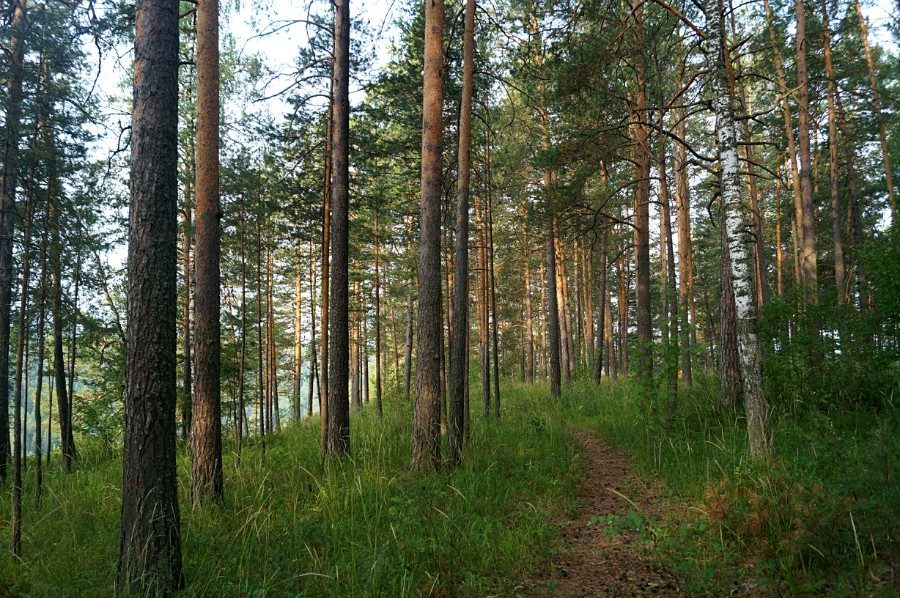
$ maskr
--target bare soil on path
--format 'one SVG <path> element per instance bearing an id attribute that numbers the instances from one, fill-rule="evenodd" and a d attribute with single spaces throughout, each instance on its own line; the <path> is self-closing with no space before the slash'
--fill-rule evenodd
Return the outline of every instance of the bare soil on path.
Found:
<path id="1" fill-rule="evenodd" d="M 581 430 L 572 430 L 582 447 L 582 471 L 578 508 L 574 517 L 562 522 L 562 536 L 567 546 L 557 558 L 550 574 L 532 582 L 528 592 L 533 595 L 574 597 L 629 596 L 661 596 L 678 594 L 679 581 L 646 550 L 646 542 L 637 531 L 617 529 L 615 534 L 610 534 L 604 521 L 597 522 L 598 518 L 614 515 L 624 520 L 632 509 L 645 520 L 660 521 L 652 489 L 629 469 L 623 456 L 602 443 L 593 433 Z"/>

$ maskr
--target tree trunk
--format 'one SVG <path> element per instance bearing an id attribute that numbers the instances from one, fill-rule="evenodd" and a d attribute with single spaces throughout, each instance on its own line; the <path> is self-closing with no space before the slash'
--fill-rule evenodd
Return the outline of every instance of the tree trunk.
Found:
<path id="1" fill-rule="evenodd" d="M 307 416 L 312 418 L 313 412 L 313 385 L 316 381 L 319 394 L 320 402 L 322 393 L 321 380 L 317 378 L 317 357 L 316 328 L 315 324 L 316 316 L 315 294 L 317 286 L 315 263 L 312 241 L 310 241 L 310 257 L 309 261 L 310 277 L 310 326 L 311 330 L 310 345 L 310 357 L 307 398 Z"/>
<path id="2" fill-rule="evenodd" d="M 546 314 L 549 313 L 546 298 L 546 293 L 544 264 L 544 260 L 539 260 L 540 308 L 540 324 L 541 330 L 540 361 L 541 371 L 543 376 L 547 376 L 547 320 Z"/>
<path id="3" fill-rule="evenodd" d="M 662 246 L 665 247 L 663 268 L 665 274 L 661 291 L 665 298 L 663 316 L 668 321 L 665 342 L 665 366 L 667 381 L 667 408 L 666 431 L 670 430 L 677 405 L 679 349 L 678 343 L 679 329 L 677 295 L 675 277 L 675 263 L 670 206 L 669 202 L 665 147 L 665 137 L 660 135 L 659 162 L 659 179 L 660 191 L 659 198 L 661 206 L 662 224 L 661 234 L 663 241 Z M 660 110 L 660 123 L 664 118 L 664 112 Z"/>
<path id="4" fill-rule="evenodd" d="M 477 301 L 478 311 L 479 343 L 481 367 L 481 382 L 483 415 L 487 418 L 490 412 L 490 395 L 491 391 L 490 376 L 490 344 L 488 298 L 488 287 L 489 281 L 487 259 L 487 236 L 485 222 L 483 215 L 483 203 L 477 195 L 475 208 L 476 214 L 476 223 L 478 230 L 478 263 L 479 285 Z"/>
<path id="5" fill-rule="evenodd" d="M 330 284 L 330 260 L 331 242 L 332 199 L 333 143 L 335 94 L 334 85 L 334 77 L 331 78 L 330 101 L 327 122 L 324 167 L 324 189 L 322 227 L 322 236 L 321 329 L 321 363 L 319 379 L 320 435 L 320 444 L 324 454 L 328 455 L 328 447 L 329 367 L 329 334 L 330 312 L 329 306 Z"/>
<path id="6" fill-rule="evenodd" d="M 846 278 L 843 251 L 839 182 L 837 120 L 835 102 L 835 78 L 832 55 L 828 8 L 826 2 L 821 0 L 824 37 L 824 51 L 826 75 L 828 82 L 828 131 L 830 186 L 834 256 L 835 282 L 838 303 L 844 305 L 847 301 Z M 885 163 L 889 164 L 889 159 L 885 153 Z M 883 134 L 883 123 L 881 131 Z M 886 149 L 883 145 L 882 150 Z"/>
<path id="7" fill-rule="evenodd" d="M 812 198 L 813 186 L 810 147 L 809 112 L 807 56 L 807 40 L 806 36 L 804 0 L 795 0 L 797 27 L 796 39 L 797 53 L 797 84 L 798 124 L 801 198 L 802 210 L 798 215 L 798 226 L 802 231 L 800 239 L 800 280 L 805 289 L 806 303 L 815 302 L 817 287 L 817 265 L 815 216 Z"/>
<path id="8" fill-rule="evenodd" d="M 606 348 L 607 335 L 606 334 L 606 301 L 608 276 L 607 272 L 608 252 L 608 231 L 605 227 L 601 229 L 601 242 L 599 272 L 600 279 L 599 284 L 599 293 L 600 303 L 599 310 L 597 344 L 594 353 L 594 384 L 600 384 L 604 363 L 604 354 L 607 353 Z"/>
<path id="9" fill-rule="evenodd" d="M 634 114 L 633 136 L 635 143 L 636 182 L 634 196 L 634 232 L 636 287 L 636 309 L 638 344 L 638 378 L 649 385 L 653 368 L 652 355 L 652 326 L 650 270 L 649 232 L 650 149 L 649 144 L 647 101 L 645 90 L 645 76 L 646 68 L 640 48 L 635 63 L 637 81 L 635 91 L 636 102 Z M 632 0 L 639 47 L 643 40 L 640 5 Z M 645 386 L 644 393 L 649 393 L 649 386 Z"/>
<path id="10" fill-rule="evenodd" d="M 337 0 L 335 4 L 334 47 L 332 110 L 333 117 L 332 138 L 332 183 L 331 264 L 329 298 L 329 314 L 328 397 L 326 455 L 333 457 L 349 454 L 350 448 L 349 408 L 348 399 L 349 357 L 348 319 L 349 315 L 349 107 L 349 65 L 350 21 L 349 0 Z"/>
<path id="11" fill-rule="evenodd" d="M 360 336 L 360 317 L 358 311 L 354 311 L 349 319 L 351 334 L 349 349 L 350 369 L 350 400 L 353 410 L 358 412 L 362 405 L 360 389 L 360 360 L 359 356 Z M 354 297 L 359 301 L 359 287 L 358 282 L 354 284 Z"/>
<path id="12" fill-rule="evenodd" d="M 58 415 L 60 420 L 61 449 L 65 468 L 67 472 L 71 471 L 72 462 L 76 457 L 76 452 L 73 433 L 71 426 L 71 404 L 66 385 L 66 366 L 63 351 L 64 336 L 62 300 L 61 268 L 60 259 L 61 248 L 59 230 L 59 212 L 55 195 L 49 199 L 51 242 L 50 255 L 50 264 L 53 290 L 52 309 L 54 345 L 54 371 L 57 390 Z M 54 175 L 50 180 L 50 189 L 55 188 L 57 182 Z M 56 194 L 56 190 L 51 190 L 52 194 Z"/>
<path id="13" fill-rule="evenodd" d="M 415 469 L 438 468 L 441 460 L 440 425 L 440 355 L 441 301 L 440 234 L 442 193 L 441 140 L 442 128 L 444 8 L 444 0 L 426 2 L 425 17 L 424 83 L 420 218 L 420 252 L 418 282 L 419 300 L 417 343 L 416 392 L 412 445 L 412 464 Z"/>
<path id="14" fill-rule="evenodd" d="M 376 395 L 376 411 L 379 419 L 383 419 L 382 390 L 382 357 L 381 334 L 381 309 L 380 278 L 380 265 L 379 260 L 380 256 L 379 231 L 378 220 L 376 215 L 375 224 L 375 335 L 376 375 L 375 385 Z"/>
<path id="15" fill-rule="evenodd" d="M 16 357 L 14 379 L 13 408 L 13 465 L 11 543 L 12 552 L 16 557 L 21 556 L 22 492 L 22 463 L 24 452 L 22 433 L 22 390 L 23 374 L 25 378 L 25 397 L 27 403 L 28 389 L 28 369 L 25 354 L 27 346 L 26 335 L 26 319 L 31 270 L 30 256 L 31 252 L 31 237 L 34 212 L 33 190 L 27 193 L 23 225 L 22 266 L 22 277 L 17 329 Z M 8 429 L 4 440 L 9 443 Z M 3 399 L 3 402 L 8 410 L 8 401 Z M 3 423 L 8 428 L 8 420 Z"/>
<path id="16" fill-rule="evenodd" d="M 730 262 L 730 255 L 725 228 L 724 211 L 720 222 L 721 232 L 720 237 L 721 257 L 720 282 L 721 294 L 719 340 L 719 407 L 722 412 L 729 412 L 735 410 L 740 404 L 741 380 L 737 333 L 736 311 L 732 272 Z"/>
<path id="17" fill-rule="evenodd" d="M 184 231 L 182 259 L 184 291 L 183 314 L 183 366 L 181 408 L 181 427 L 182 437 L 185 441 L 189 439 L 192 427 L 192 397 L 193 391 L 192 358 L 191 305 L 192 292 L 191 285 L 191 242 L 192 216 L 191 197 L 192 193 L 191 184 L 189 180 L 184 183 L 183 225 Z"/>
<path id="18" fill-rule="evenodd" d="M 896 226 L 897 210 L 890 161 L 890 156 L 884 119 L 881 108 L 880 96 L 877 85 L 877 78 L 873 53 L 868 40 L 868 34 L 866 25 L 859 0 L 854 0 L 855 8 L 859 19 L 860 31 L 864 46 L 872 91 L 873 108 L 878 126 L 881 151 L 883 159 L 885 174 L 885 180 L 892 217 L 892 225 Z M 829 82 L 833 77 L 829 75 Z"/>
<path id="19" fill-rule="evenodd" d="M 244 197 L 242 193 L 239 202 L 239 218 L 238 229 L 241 276 L 241 328 L 240 361 L 238 371 L 238 416 L 236 442 L 236 465 L 240 465 L 244 424 L 246 415 L 245 410 L 246 346 L 247 336 L 247 315 L 246 311 L 247 299 L 245 241 L 245 220 Z"/>
<path id="20" fill-rule="evenodd" d="M 547 294 L 549 298 L 547 310 L 548 318 L 550 394 L 551 398 L 559 398 L 561 389 L 559 312 L 557 304 L 556 275 L 555 226 L 550 226 L 548 231 L 546 255 L 547 267 Z"/>
<path id="21" fill-rule="evenodd" d="M 571 371 L 569 353 L 569 348 L 566 313 L 566 305 L 564 291 L 566 285 L 566 281 L 564 277 L 564 266 L 563 257 L 560 245 L 559 233 L 555 219 L 554 221 L 555 262 L 556 272 L 556 299 L 558 310 L 557 314 L 560 337 L 559 341 L 560 347 L 561 374 L 567 383 L 571 380 Z"/>
<path id="22" fill-rule="evenodd" d="M 195 506 L 210 502 L 222 503 L 224 496 L 222 462 L 221 417 L 220 244 L 221 210 L 219 186 L 219 61 L 218 0 L 197 0 L 197 51 L 196 205 L 195 280 L 195 391 L 192 419 L 192 499 Z"/>
<path id="23" fill-rule="evenodd" d="M 302 256 L 300 235 L 298 230 L 296 241 L 296 257 L 297 261 L 295 273 L 295 297 L 293 364 L 293 381 L 292 414 L 294 421 L 298 423 L 302 416 L 302 355 Z"/>
<path id="24" fill-rule="evenodd" d="M 122 518 L 116 591 L 119 595 L 144 594 L 167 595 L 183 587 L 175 441 L 176 375 L 176 244 L 178 79 L 178 4 L 159 0 L 145 0 L 137 5 L 131 150 L 131 200 L 128 266 L 128 323 L 126 364 Z"/>
<path id="25" fill-rule="evenodd" d="M 461 457 L 465 435 L 465 418 L 466 364 L 468 320 L 469 280 L 468 264 L 469 226 L 469 202 L 471 171 L 471 139 L 474 78 L 474 48 L 476 0 L 466 0 L 463 46 L 463 77 L 460 109 L 456 227 L 454 262 L 455 267 L 452 305 L 454 314 L 449 365 L 448 440 L 447 454 L 449 462 L 458 462 Z"/>
<path id="26" fill-rule="evenodd" d="M 9 360 L 13 267 L 12 250 L 14 233 L 15 199 L 18 182 L 19 135 L 22 97 L 22 89 L 26 26 L 26 0 L 17 0 L 12 7 L 12 25 L 9 29 L 11 36 L 8 48 L 9 68 L 7 75 L 7 94 L 4 143 L 2 165 L 2 180 L 0 184 L 0 397 L 4 397 L 0 402 L 0 485 L 7 479 L 7 464 L 10 456 L 9 405 L 5 397 L 9 396 Z"/>
<path id="27" fill-rule="evenodd" d="M 490 136 L 489 136 L 486 150 L 487 158 L 487 202 L 486 206 L 487 214 L 488 247 L 489 265 L 490 291 L 490 304 L 492 316 L 492 344 L 494 401 L 493 408 L 495 418 L 500 419 L 500 409 L 499 356 L 498 328 L 499 324 L 496 297 L 496 287 L 494 261 L 494 255 L 491 172 Z"/>
<path id="28" fill-rule="evenodd" d="M 528 384 L 533 384 L 534 380 L 535 358 L 534 352 L 533 319 L 531 300 L 530 257 L 529 241 L 523 218 L 523 236 L 524 280 L 525 286 L 524 290 L 525 300 L 525 320 L 524 324 L 525 330 L 525 378 Z"/>
<path id="29" fill-rule="evenodd" d="M 757 323 L 753 297 L 752 260 L 748 246 L 749 241 L 741 236 L 746 228 L 741 199 L 737 136 L 733 108 L 729 95 L 724 50 L 724 31 L 719 0 L 706 0 L 705 7 L 708 36 L 705 47 L 721 154 L 721 191 L 724 207 L 724 218 L 734 286 L 739 348 L 750 454 L 761 459 L 769 454 L 770 446 L 769 417 L 762 382 L 762 357 L 756 330 Z"/>
<path id="30" fill-rule="evenodd" d="M 853 245 L 858 253 L 863 246 L 862 217 L 862 210 L 861 199 L 857 196 L 855 174 L 855 153 L 852 146 L 848 124 L 844 115 L 840 94 L 836 94 L 836 100 L 838 111 L 838 118 L 845 140 L 844 145 L 848 184 L 848 196 L 851 212 L 851 225 Z M 859 255 L 855 257 L 855 267 L 859 298 L 859 306 L 862 311 L 868 311 L 870 305 L 868 289 L 867 273 L 864 262 Z"/>
<path id="31" fill-rule="evenodd" d="M 34 423 L 35 429 L 34 444 L 35 466 L 35 495 L 37 507 L 41 505 L 42 481 L 41 436 L 41 404 L 44 373 L 45 351 L 45 336 L 47 271 L 47 258 L 46 234 L 44 232 L 42 242 L 42 265 L 37 318 L 37 351 L 38 355 L 37 378 L 34 401 Z M 55 185 L 52 174 L 48 184 L 48 196 Z M 27 432 L 27 426 L 25 426 L 23 440 L 23 458 Z M 54 294 L 56 291 L 56 273 L 54 273 Z M 55 312 L 57 307 L 55 295 L 53 307 Z M 56 326 L 56 314 L 54 314 L 54 334 Z M 61 361 L 62 354 L 60 344 L 59 357 Z M 54 353 L 56 353 L 56 342 L 54 342 Z M 23 292 L 27 293 L 27 289 L 23 286 Z M 65 381 L 64 376 L 62 382 L 65 389 Z M 59 370 L 58 365 L 56 369 L 57 375 Z M 51 154 L 50 161 L 54 160 Z"/>
<path id="32" fill-rule="evenodd" d="M 676 142 L 674 146 L 674 170 L 676 190 L 676 207 L 678 238 L 678 264 L 680 327 L 682 381 L 686 388 L 692 387 L 692 365 L 690 332 L 695 323 L 688 316 L 689 299 L 692 294 L 691 284 L 692 256 L 689 183 L 689 166 L 687 160 L 687 150 L 683 143 Z M 680 139 L 684 139 L 686 134 L 686 118 L 685 111 L 682 107 L 676 109 L 676 136 Z M 679 59 L 678 72 L 678 89 L 683 86 L 684 63 Z"/>
<path id="33" fill-rule="evenodd" d="M 76 355 L 77 333 L 79 306 L 79 296 L 81 272 L 81 254 L 80 249 L 77 252 L 76 263 L 74 275 L 74 284 L 72 318 L 72 328 L 69 352 L 68 391 L 68 395 L 70 408 L 68 413 L 67 422 L 67 426 L 70 433 L 73 432 L 74 388 Z M 47 459 L 48 465 L 52 445 L 51 444 L 50 426 L 52 422 L 52 418 L 48 418 L 48 442 Z M 52 416 L 52 404 L 51 400 L 50 411 Z"/>
<path id="34" fill-rule="evenodd" d="M 265 447 L 264 440 L 266 432 L 266 363 L 264 359 L 264 350 L 263 315 L 266 309 L 263 302 L 262 255 L 262 233 L 261 216 L 262 206 L 257 204 L 256 225 L 256 288 L 257 318 L 256 324 L 257 334 L 257 400 L 256 404 L 257 424 L 257 430 L 263 451 Z M 257 198 L 259 202 L 262 198 Z"/>
<path id="35" fill-rule="evenodd" d="M 407 297 L 405 342 L 404 361 L 404 389 L 406 400 L 409 401 L 411 389 L 413 334 L 413 322 L 414 316 L 413 293 L 413 282 L 408 283 L 409 289 Z"/>

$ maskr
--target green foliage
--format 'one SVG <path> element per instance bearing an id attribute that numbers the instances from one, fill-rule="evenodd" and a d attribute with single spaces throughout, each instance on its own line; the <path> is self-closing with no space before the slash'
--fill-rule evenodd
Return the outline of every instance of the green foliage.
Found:
<path id="1" fill-rule="evenodd" d="M 600 390 L 586 384 L 575 384 L 568 389 L 570 415 L 624 452 L 643 475 L 661 479 L 671 508 L 663 522 L 649 522 L 644 514 L 607 517 L 601 521 L 611 532 L 635 531 L 653 543 L 649 546 L 679 577 L 690 595 L 721 595 L 726 587 L 768 585 L 775 591 L 792 593 L 887 594 L 898 556 L 894 539 L 900 531 L 894 512 L 900 501 L 900 489 L 895 480 L 900 458 L 897 409 L 893 402 L 898 385 L 884 389 L 882 403 L 860 402 L 826 412 L 819 403 L 803 403 L 779 412 L 772 425 L 776 455 L 768 462 L 748 462 L 744 424 L 741 419 L 727 420 L 716 411 L 714 380 L 699 377 L 692 390 L 681 393 L 678 413 L 671 431 L 661 440 L 658 429 L 645 425 L 636 386 L 627 380 Z"/>
<path id="2" fill-rule="evenodd" d="M 475 596 L 512 592 L 513 585 L 534 570 L 545 570 L 559 543 L 553 518 L 571 502 L 575 491 L 574 444 L 558 414 L 548 413 L 540 395 L 509 392 L 502 422 L 475 420 L 471 443 L 462 467 L 433 474 L 413 474 L 409 472 L 411 404 L 391 396 L 386 402 L 385 421 L 379 422 L 369 410 L 352 420 L 352 461 L 323 463 L 318 448 L 318 419 L 313 419 L 266 438 L 265 453 L 256 442 L 248 441 L 239 467 L 235 467 L 233 446 L 226 446 L 226 506 L 192 510 L 189 505 L 190 458 L 182 452 L 178 459 L 182 512 L 182 544 L 188 588 L 184 595 L 257 595 L 394 596 L 433 592 Z M 18 596 L 99 595 L 113 590 L 119 520 L 121 461 L 86 455 L 71 476 L 54 467 L 45 475 L 45 499 L 40 510 L 26 498 L 25 515 L 24 562 L 4 558 L 0 564 L 0 585 Z M 9 517 L 9 495 L 0 498 L 0 514 Z M 0 538 L 0 551 L 8 551 L 8 536 Z M 103 449 L 83 445 L 82 453 Z M 25 497 L 34 496 L 26 486 Z"/>

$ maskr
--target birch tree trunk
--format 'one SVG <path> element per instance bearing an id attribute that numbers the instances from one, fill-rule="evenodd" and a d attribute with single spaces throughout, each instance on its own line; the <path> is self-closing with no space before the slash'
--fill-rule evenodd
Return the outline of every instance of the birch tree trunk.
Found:
<path id="1" fill-rule="evenodd" d="M 764 394 L 760 345 L 757 335 L 757 322 L 753 298 L 752 263 L 749 240 L 745 238 L 746 216 L 743 212 L 741 195 L 736 125 L 728 87 L 724 49 L 724 29 L 721 17 L 722 10 L 718 0 L 705 0 L 705 8 L 708 37 L 704 43 L 721 156 L 721 194 L 723 198 L 725 226 L 734 284 L 740 358 L 750 453 L 753 457 L 765 458 L 770 452 L 770 434 L 768 409 Z"/>

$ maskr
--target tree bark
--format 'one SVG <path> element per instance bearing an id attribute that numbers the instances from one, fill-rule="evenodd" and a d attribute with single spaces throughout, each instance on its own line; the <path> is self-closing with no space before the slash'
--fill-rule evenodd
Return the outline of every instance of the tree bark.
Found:
<path id="1" fill-rule="evenodd" d="M 469 282 L 468 262 L 469 228 L 469 202 L 471 171 L 471 139 L 474 80 L 474 49 L 476 0 L 466 0 L 463 46 L 463 74 L 459 132 L 457 206 L 454 262 L 455 268 L 452 304 L 454 317 L 451 338 L 451 346 L 449 370 L 448 435 L 447 453 L 449 462 L 458 462 L 461 458 L 465 435 L 466 350 L 467 346 Z"/>
<path id="2" fill-rule="evenodd" d="M 441 302 L 440 234 L 442 189 L 441 144 L 442 124 L 443 77 L 444 0 L 426 1 L 425 18 L 424 84 L 420 216 L 420 242 L 418 284 L 419 289 L 418 312 L 416 386 L 412 446 L 412 464 L 415 469 L 439 468 L 441 459 L 440 426 L 440 354 Z"/>
<path id="3" fill-rule="evenodd" d="M 803 203 L 801 189 L 800 175 L 797 164 L 797 151 L 789 100 L 790 95 L 783 68 L 783 58 L 780 50 L 781 46 L 777 39 L 771 10 L 768 0 L 764 0 L 764 5 L 769 33 L 771 47 L 775 53 L 775 61 L 777 78 L 782 97 L 781 101 L 784 126 L 788 149 L 795 213 L 799 216 L 803 210 Z M 799 238 L 795 240 L 800 242 Z"/>
<path id="4" fill-rule="evenodd" d="M 330 102 L 326 126 L 326 135 L 324 167 L 324 189 L 322 227 L 322 235 L 321 328 L 321 365 L 319 378 L 320 428 L 320 444 L 324 454 L 328 454 L 327 440 L 328 434 L 329 380 L 329 334 L 330 312 L 329 306 L 330 282 L 330 264 L 332 205 L 333 140 L 334 126 L 334 77 L 331 79 Z"/>
<path id="5" fill-rule="evenodd" d="M 550 394 L 551 398 L 559 398 L 561 390 L 559 312 L 557 304 L 556 277 L 556 245 L 554 232 L 556 227 L 550 226 L 548 231 L 546 255 L 547 267 L 547 293 L 549 300 L 547 309 L 548 319 L 549 355 L 549 372 Z"/>
<path id="6" fill-rule="evenodd" d="M 719 342 L 719 407 L 722 412 L 735 410 L 740 405 L 741 379 L 737 332 L 736 311 L 732 272 L 723 211 L 720 221 L 720 243 L 721 251 L 720 286 L 721 292 Z"/>
<path id="7" fill-rule="evenodd" d="M 302 265 L 301 241 L 299 231 L 297 231 L 296 246 L 296 257 L 297 261 L 295 275 L 295 298 L 293 364 L 293 391 L 292 414 L 295 422 L 299 422 L 302 416 L 301 410 L 302 390 Z"/>
<path id="8" fill-rule="evenodd" d="M 594 364 L 593 379 L 595 384 L 600 384 L 601 378 L 603 373 L 604 357 L 606 353 L 606 301 L 608 274 L 607 275 L 608 249 L 608 232 L 607 228 L 603 227 L 600 232 L 601 238 L 599 273 L 599 295 L 600 301 L 597 331 L 597 340 L 594 352 Z"/>
<path id="9" fill-rule="evenodd" d="M 839 182 L 837 120 L 835 102 L 835 76 L 832 58 L 831 37 L 828 9 L 826 2 L 821 0 L 822 11 L 824 40 L 824 52 L 826 75 L 828 82 L 828 132 L 830 187 L 834 257 L 835 283 L 838 303 L 844 305 L 847 301 L 847 293 L 845 280 L 846 276 L 843 251 Z M 886 164 L 889 164 L 887 155 L 885 154 Z"/>
<path id="10" fill-rule="evenodd" d="M 25 398 L 27 403 L 28 389 L 27 368 L 25 353 L 27 346 L 26 319 L 31 271 L 31 239 L 34 210 L 33 191 L 27 193 L 23 225 L 22 266 L 22 276 L 17 327 L 18 332 L 17 337 L 13 400 L 13 473 L 12 498 L 11 546 L 14 556 L 21 556 L 22 494 L 22 463 L 24 452 L 22 433 L 22 392 L 23 374 L 25 378 Z M 8 429 L 5 440 L 9 443 Z M 8 400 L 2 400 L 6 405 L 8 410 Z M 8 427 L 8 420 L 3 423 Z"/>
<path id="11" fill-rule="evenodd" d="M 192 400 L 193 388 L 192 355 L 191 306 L 192 293 L 191 284 L 191 247 L 192 213 L 191 199 L 192 191 L 191 184 L 188 179 L 183 186 L 184 199 L 183 210 L 183 225 L 184 231 L 182 257 L 184 293 L 184 299 L 182 316 L 183 344 L 183 364 L 181 410 L 181 427 L 182 437 L 185 441 L 189 439 L 192 427 Z"/>
<path id="12" fill-rule="evenodd" d="M 317 286 L 315 263 L 312 241 L 310 241 L 310 258 L 309 262 L 310 276 L 310 327 L 311 331 L 310 344 L 310 357 L 307 402 L 307 412 L 308 417 L 312 417 L 313 413 L 313 384 L 316 383 L 318 391 L 320 403 L 323 390 L 321 387 L 321 381 L 317 376 L 317 357 L 316 328 L 315 324 L 316 314 L 315 294 Z"/>
<path id="13" fill-rule="evenodd" d="M 348 322 L 349 314 L 349 65 L 350 23 L 349 0 L 336 0 L 335 8 L 332 112 L 333 116 L 332 139 L 332 180 L 331 265 L 329 297 L 329 314 L 328 397 L 326 455 L 333 457 L 349 454 L 350 444 L 349 405 L 348 400 L 349 354 Z"/>
<path id="14" fill-rule="evenodd" d="M 531 299 L 530 258 L 529 240 L 523 217 L 523 234 L 524 282 L 525 286 L 524 290 L 525 300 L 525 320 L 524 324 L 525 328 L 525 378 L 528 384 L 533 384 L 534 380 L 535 361 L 533 327 L 533 319 Z"/>
<path id="15" fill-rule="evenodd" d="M 380 252 L 378 219 L 376 215 L 375 226 L 375 339 L 376 373 L 375 387 L 376 395 L 376 411 L 379 419 L 383 419 L 382 390 L 382 357 L 381 334 L 381 323 L 380 262 Z"/>
<path id="16" fill-rule="evenodd" d="M 2 166 L 2 180 L 0 184 L 0 397 L 4 397 L 0 402 L 0 485 L 7 479 L 7 465 L 10 457 L 9 404 L 5 397 L 9 396 L 9 360 L 13 269 L 12 248 L 13 244 L 16 192 L 18 182 L 19 136 L 22 96 L 23 70 L 27 21 L 26 14 L 27 0 L 17 0 L 12 7 L 13 14 L 9 47 L 9 70 L 7 76 L 7 105 Z"/>
<path id="17" fill-rule="evenodd" d="M 486 206 L 487 214 L 488 247 L 489 265 L 490 293 L 490 303 L 492 318 L 492 346 L 493 370 L 493 393 L 494 397 L 493 408 L 495 418 L 500 419 L 499 354 L 498 330 L 499 324 L 496 296 L 496 288 L 494 260 L 493 223 L 490 152 L 490 138 L 489 136 L 486 150 L 487 158 L 487 202 Z"/>
<path id="18" fill-rule="evenodd" d="M 854 0 L 855 8 L 859 19 L 860 31 L 864 46 L 872 91 L 872 101 L 879 132 L 879 137 L 885 172 L 885 179 L 892 217 L 892 225 L 896 226 L 897 213 L 896 202 L 893 184 L 889 150 L 884 119 L 881 108 L 880 96 L 877 86 L 877 78 L 873 53 L 868 40 L 867 28 L 859 0 Z M 833 80 L 829 75 L 829 81 Z"/>
<path id="19" fill-rule="evenodd" d="M 753 296 L 752 261 L 748 241 L 741 236 L 746 227 L 741 198 L 737 136 L 733 108 L 729 94 L 724 51 L 724 28 L 719 0 L 706 0 L 705 7 L 708 37 L 704 46 L 711 84 L 722 165 L 720 184 L 724 207 L 724 219 L 734 285 L 739 347 L 750 455 L 759 458 L 767 457 L 770 450 L 769 416 L 762 381 L 762 357 L 756 329 L 757 325 Z"/>
<path id="20" fill-rule="evenodd" d="M 487 418 L 490 412 L 490 395 L 491 391 L 490 376 L 490 343 L 488 299 L 488 287 L 489 281 L 487 259 L 487 237 L 485 221 L 483 214 L 483 203 L 477 195 L 475 204 L 476 218 L 476 225 L 478 229 L 478 266 L 479 284 L 477 301 L 478 311 L 479 350 L 481 365 L 481 382 L 483 415 Z"/>
<path id="21" fill-rule="evenodd" d="M 800 272 L 801 282 L 805 289 L 806 302 L 811 303 L 815 301 L 817 289 L 817 268 L 815 214 L 812 200 L 813 184 L 810 145 L 807 55 L 807 40 L 806 36 L 804 0 L 795 0 L 797 27 L 797 90 L 800 173 L 800 181 L 802 212 L 798 214 L 798 226 L 802 231 L 800 242 Z"/>
<path id="22" fill-rule="evenodd" d="M 128 266 L 128 324 L 126 362 L 122 517 L 116 593 L 168 595 L 183 587 L 175 441 L 176 375 L 176 245 L 178 78 L 178 3 L 155 0 L 144 0 L 137 5 L 136 22 L 133 108 L 131 147 L 131 199 Z"/>
<path id="23" fill-rule="evenodd" d="M 195 507 L 210 502 L 221 503 L 224 499 L 221 428 L 221 397 L 220 262 L 221 211 L 219 180 L 219 47 L 218 0 L 197 0 L 197 52 L 196 204 L 195 277 L 195 392 L 192 417 L 192 499 Z"/>
<path id="24" fill-rule="evenodd" d="M 676 141 L 674 148 L 674 170 L 676 190 L 676 206 L 678 245 L 678 266 L 681 357 L 682 380 L 685 387 L 689 389 L 692 385 L 692 359 L 690 347 L 690 331 L 694 326 L 693 320 L 689 318 L 689 299 L 692 294 L 691 283 L 692 259 L 691 228 L 689 185 L 689 166 L 687 160 L 687 150 L 683 143 Z M 676 136 L 680 139 L 684 139 L 686 134 L 686 120 L 684 107 L 676 109 Z M 678 71 L 678 88 L 683 87 L 684 60 L 679 60 Z"/>

